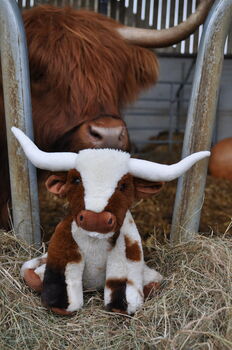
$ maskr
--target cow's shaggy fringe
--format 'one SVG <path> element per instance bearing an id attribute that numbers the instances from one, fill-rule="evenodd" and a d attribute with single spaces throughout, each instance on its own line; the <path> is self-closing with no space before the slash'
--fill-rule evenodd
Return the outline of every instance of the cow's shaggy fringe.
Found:
<path id="1" fill-rule="evenodd" d="M 183 350 L 210 349 L 219 350 L 232 348 L 232 240 L 225 238 L 212 238 L 198 237 L 192 242 L 171 247 L 167 244 L 161 246 L 153 242 L 154 246 L 147 255 L 150 264 L 154 266 L 165 275 L 165 280 L 160 290 L 155 297 L 146 302 L 141 310 L 132 317 L 118 315 L 104 311 L 102 293 L 94 292 L 85 294 L 85 307 L 74 316 L 70 318 L 54 315 L 49 312 L 41 305 L 40 298 L 25 285 L 19 276 L 19 272 L 22 262 L 32 256 L 36 256 L 39 252 L 23 243 L 12 234 L 0 231 L 1 245 L 1 264 L 0 269 L 1 277 L 0 350 L 15 349 L 25 350 L 64 349 L 70 350 L 79 349 L 163 349 Z"/>

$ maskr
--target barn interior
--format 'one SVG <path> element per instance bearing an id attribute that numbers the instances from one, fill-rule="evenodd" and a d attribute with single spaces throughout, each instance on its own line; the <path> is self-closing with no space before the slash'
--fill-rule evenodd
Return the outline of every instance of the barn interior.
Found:
<path id="1" fill-rule="evenodd" d="M 56 225 L 64 216 L 67 210 L 65 202 L 47 192 L 43 183 L 39 184 L 41 228 L 43 242 L 39 249 L 19 238 L 13 230 L 9 232 L 0 231 L 1 248 L 0 261 L 0 272 L 2 287 L 0 291 L 1 325 L 0 348 L 4 350 L 16 349 L 35 350 L 50 349 L 54 350 L 95 349 L 190 350 L 211 350 L 232 349 L 232 219 L 232 181 L 214 177 L 208 174 L 201 214 L 199 233 L 193 240 L 175 245 L 170 244 L 170 233 L 177 182 L 173 181 L 166 184 L 163 190 L 154 197 L 137 202 L 131 211 L 143 238 L 145 257 L 149 265 L 154 267 L 164 275 L 164 281 L 155 297 L 145 302 L 144 306 L 132 317 L 109 313 L 103 308 L 103 292 L 89 291 L 84 293 L 85 307 L 70 318 L 60 317 L 45 310 L 37 294 L 31 291 L 24 283 L 19 274 L 22 263 L 30 258 L 41 255 L 45 250 Z M 202 26 L 189 39 L 173 47 L 156 51 L 159 57 L 160 74 L 158 83 L 148 91 L 139 97 L 138 101 L 123 111 L 125 120 L 129 129 L 134 156 L 167 164 L 177 162 L 181 157 L 183 141 L 197 55 L 201 35 L 203 30 Z M 70 6 L 98 11 L 118 20 L 127 25 L 146 28 L 163 28 L 171 26 L 184 19 L 193 12 L 199 2 L 194 0 L 44 0 L 17 0 L 19 7 L 24 9 L 46 3 L 58 6 Z M 232 67 L 232 27 L 225 45 L 223 70 L 219 91 L 216 120 L 212 145 L 227 137 L 232 137 L 232 108 L 231 89 Z"/>

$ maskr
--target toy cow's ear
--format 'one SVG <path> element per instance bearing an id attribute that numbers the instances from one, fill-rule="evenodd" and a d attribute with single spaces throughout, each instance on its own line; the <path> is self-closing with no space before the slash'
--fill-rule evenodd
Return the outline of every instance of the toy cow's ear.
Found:
<path id="1" fill-rule="evenodd" d="M 45 184 L 48 191 L 52 193 L 61 196 L 59 197 L 64 197 L 65 195 L 65 191 L 66 177 L 62 175 L 61 176 L 57 175 L 52 175 L 46 180 Z"/>
<path id="2" fill-rule="evenodd" d="M 157 193 L 163 188 L 164 184 L 164 182 L 153 182 L 137 178 L 134 178 L 135 191 L 135 195 L 136 199 L 139 199 L 146 198 L 153 195 Z"/>

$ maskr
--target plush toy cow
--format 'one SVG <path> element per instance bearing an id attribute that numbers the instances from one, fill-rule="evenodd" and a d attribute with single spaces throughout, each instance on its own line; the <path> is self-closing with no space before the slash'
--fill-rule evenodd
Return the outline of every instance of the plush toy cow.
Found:
<path id="1" fill-rule="evenodd" d="M 89 149 L 74 153 L 48 153 L 40 151 L 29 138 L 18 129 L 12 128 L 13 132 L 23 148 L 26 155 L 35 166 L 41 169 L 64 172 L 49 177 L 46 183 L 47 189 L 58 196 L 66 197 L 70 208 L 70 215 L 58 224 L 49 244 L 48 255 L 28 261 L 22 266 L 22 274 L 28 285 L 37 290 L 42 290 L 42 303 L 55 312 L 62 314 L 69 314 L 83 307 L 83 288 L 104 288 L 104 303 L 108 310 L 130 314 L 135 313 L 143 303 L 144 299 L 157 285 L 163 278 L 160 274 L 146 265 L 144 261 L 141 240 L 139 233 L 129 210 L 134 200 L 156 193 L 162 186 L 163 181 L 169 181 L 178 177 L 186 171 L 197 161 L 208 156 L 210 152 L 198 152 L 171 166 L 163 165 L 147 161 L 130 158 L 130 153 L 109 149 Z"/>

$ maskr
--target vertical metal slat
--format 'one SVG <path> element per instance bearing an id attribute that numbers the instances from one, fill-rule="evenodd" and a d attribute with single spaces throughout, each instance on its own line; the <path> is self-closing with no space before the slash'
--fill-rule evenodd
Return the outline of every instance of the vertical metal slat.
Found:
<path id="1" fill-rule="evenodd" d="M 16 233 L 29 243 L 40 244 L 40 236 L 39 213 L 36 174 L 34 167 L 29 163 L 29 166 L 21 148 L 18 144 L 11 131 L 12 126 L 20 127 L 31 138 L 33 138 L 33 133 L 31 113 L 30 86 L 29 82 L 28 59 L 26 44 L 26 40 L 21 16 L 15 0 L 0 0 L 0 32 L 1 58 L 4 98 L 5 112 L 9 160 L 11 187 L 13 215 L 14 226 Z"/>
<path id="2" fill-rule="evenodd" d="M 152 26 L 154 21 L 154 0 L 150 0 L 150 4 L 149 19 L 149 26 Z"/>
<path id="3" fill-rule="evenodd" d="M 158 8 L 157 21 L 157 29 L 159 30 L 161 29 L 162 17 L 162 10 L 163 0 L 159 0 L 158 4 Z"/>
<path id="4" fill-rule="evenodd" d="M 194 41 L 194 35 L 193 33 L 190 37 L 189 53 L 191 54 L 193 53 Z M 194 13 L 196 9 L 196 0 L 192 0 L 192 13 Z"/>
<path id="5" fill-rule="evenodd" d="M 182 156 L 184 157 L 194 152 L 210 149 L 211 145 L 217 102 L 220 78 L 221 76 L 224 48 L 225 41 L 232 21 L 232 0 L 216 0 L 208 16 L 205 26 L 197 59 L 190 103 L 188 113 L 184 141 Z M 183 176 L 179 179 L 173 217 L 171 236 L 171 240 L 175 243 L 191 239 L 198 230 L 199 225 L 201 208 L 203 203 L 204 189 L 206 180 L 208 160 L 203 160 L 197 164 Z"/>

